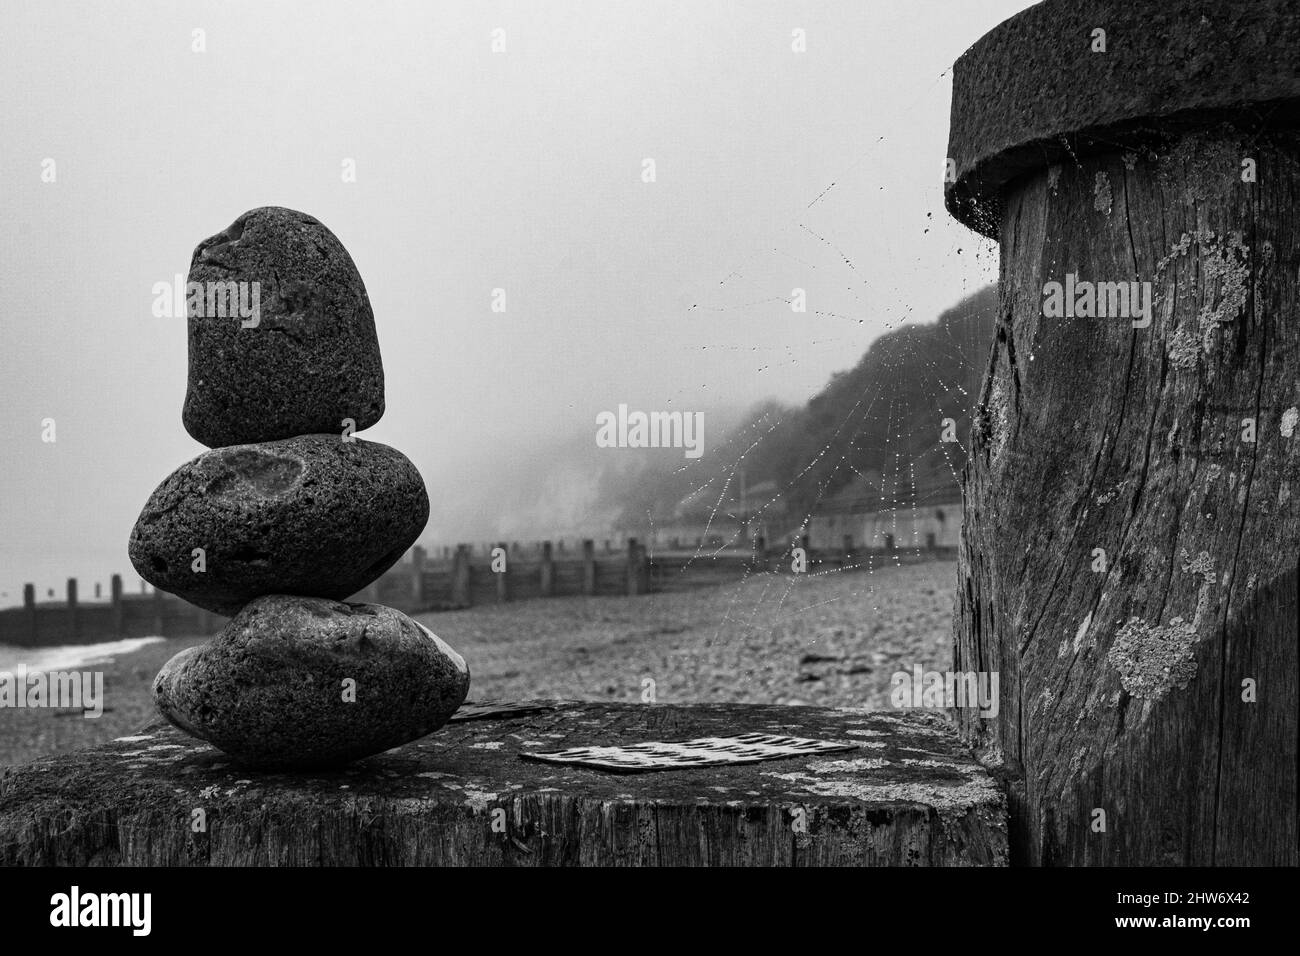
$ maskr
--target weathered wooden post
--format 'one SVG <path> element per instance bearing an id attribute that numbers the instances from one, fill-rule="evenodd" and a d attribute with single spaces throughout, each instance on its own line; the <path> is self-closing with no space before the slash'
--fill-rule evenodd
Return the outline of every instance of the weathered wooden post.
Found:
<path id="1" fill-rule="evenodd" d="M 27 629 L 31 643 L 35 644 L 38 638 L 38 622 L 34 583 L 25 583 L 23 589 L 23 604 L 26 614 L 28 625 Z"/>
<path id="2" fill-rule="evenodd" d="M 551 542 L 547 541 L 543 543 L 540 568 L 540 596 L 545 597 L 555 596 L 555 570 Z"/>
<path id="3" fill-rule="evenodd" d="M 592 539 L 584 539 L 582 543 L 582 560 L 583 564 L 582 593 L 589 596 L 596 594 L 596 566 L 594 542 Z"/>
<path id="4" fill-rule="evenodd" d="M 327 787 L 305 772 L 264 777 L 258 792 L 244 800 L 225 798 L 220 825 L 196 843 L 190 822 L 195 793 L 246 793 L 249 770 L 219 759 L 208 745 L 157 719 L 125 739 L 8 768 L 0 778 L 0 866 L 292 866 L 308 864 L 418 866 L 679 866 L 748 867 L 871 866 L 1002 866 L 1007 856 L 1004 798 L 991 777 L 953 737 L 937 732 L 932 715 L 747 704 L 664 704 L 540 701 L 522 713 L 451 722 L 438 732 L 436 747 L 418 740 L 347 769 L 348 785 Z M 523 758 L 541 746 L 585 747 L 662 741 L 667 733 L 682 740 L 736 736 L 757 728 L 833 742 L 868 738 L 873 747 L 810 761 L 807 753 L 782 762 L 692 768 L 689 772 L 626 774 L 583 770 L 558 773 L 556 765 Z M 164 759 L 138 760 L 142 736 Z M 494 834 L 484 820 L 505 816 L 509 832 Z M 807 817 L 807 832 L 792 833 L 790 821 Z"/>
<path id="5" fill-rule="evenodd" d="M 1000 309 L 964 478 L 964 526 L 955 630 L 955 670 L 996 672 L 1001 686 L 997 716 L 959 710 L 966 738 L 1001 759 L 1010 787 L 1013 861 L 1031 864 L 1297 864 L 1297 575 L 1300 550 L 1300 289 L 1300 135 L 1299 10 L 1290 2 L 1047 0 L 998 26 L 955 64 L 947 207 L 960 221 L 1000 242 Z"/>
<path id="6" fill-rule="evenodd" d="M 503 562 L 502 570 L 495 572 L 497 601 L 501 604 L 510 601 L 510 561 L 508 547 L 506 542 L 500 542 L 496 547 L 500 549 Z M 490 560 L 495 564 L 495 556 Z"/>
<path id="7" fill-rule="evenodd" d="M 462 544 L 457 545 L 453 557 L 453 562 L 451 574 L 451 600 L 453 605 L 460 607 L 469 607 L 472 602 L 471 579 L 471 557 L 469 545 Z"/>
<path id="8" fill-rule="evenodd" d="M 66 602 L 68 618 L 69 637 L 75 642 L 80 634 L 80 616 L 78 606 L 78 584 L 76 578 L 68 578 L 66 585 Z"/>
<path id="9" fill-rule="evenodd" d="M 123 598 L 123 582 L 120 574 L 112 574 L 110 581 L 110 589 L 112 632 L 117 637 L 125 637 L 124 603 Z"/>

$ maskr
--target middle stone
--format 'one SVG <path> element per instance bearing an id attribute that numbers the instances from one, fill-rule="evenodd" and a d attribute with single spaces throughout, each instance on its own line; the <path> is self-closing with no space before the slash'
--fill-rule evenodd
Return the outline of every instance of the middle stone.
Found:
<path id="1" fill-rule="evenodd" d="M 419 470 L 402 454 L 387 445 L 332 435 L 303 435 L 279 441 L 223 447 L 202 454 L 174 471 L 151 495 L 131 533 L 129 552 L 133 566 L 145 580 L 202 608 L 231 616 L 255 597 L 270 593 L 295 594 L 340 600 L 359 592 L 390 568 L 418 538 L 428 519 L 429 501 Z"/>

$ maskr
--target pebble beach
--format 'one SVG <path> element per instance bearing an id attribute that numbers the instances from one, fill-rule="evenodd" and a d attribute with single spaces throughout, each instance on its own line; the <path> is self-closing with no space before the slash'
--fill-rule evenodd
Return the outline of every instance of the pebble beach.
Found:
<path id="1" fill-rule="evenodd" d="M 864 572 L 758 576 L 733 584 L 681 593 L 623 597 L 579 597 L 535 600 L 420 615 L 416 618 L 463 654 L 471 670 L 470 700 L 548 698 L 670 703 L 735 702 L 888 709 L 891 674 L 904 669 L 948 669 L 952 600 L 956 570 L 954 562 L 933 562 Z M 155 718 L 150 688 L 154 675 L 172 655 L 207 638 L 192 636 L 103 649 L 103 645 L 63 649 L 54 657 L 49 649 L 0 648 L 0 669 L 46 665 L 104 672 L 105 713 L 87 720 L 78 712 L 0 708 L 0 766 L 20 764 L 50 753 L 79 749 L 134 732 Z"/>

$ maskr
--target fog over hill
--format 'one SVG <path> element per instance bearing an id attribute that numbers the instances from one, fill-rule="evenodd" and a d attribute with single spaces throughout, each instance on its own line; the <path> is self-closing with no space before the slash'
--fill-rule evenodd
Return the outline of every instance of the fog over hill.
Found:
<path id="1" fill-rule="evenodd" d="M 877 338 L 853 367 L 837 374 L 803 406 L 765 401 L 747 409 L 719 406 L 703 410 L 705 452 L 699 459 L 687 458 L 680 449 L 597 447 L 595 420 L 589 430 L 560 441 L 548 438 L 528 448 L 511 448 L 511 466 L 486 460 L 438 496 L 425 540 L 431 543 L 603 536 L 619 530 L 638 534 L 679 521 L 697 522 L 739 510 L 793 516 L 794 525 L 852 482 L 879 497 L 880 508 L 957 497 L 972 410 L 976 402 L 995 322 L 996 290 L 989 287 L 967 297 L 929 324 L 907 324 Z M 941 443 L 942 420 L 954 419 L 957 442 Z"/>
<path id="2" fill-rule="evenodd" d="M 747 509 L 781 510 L 797 518 L 816 511 L 819 504 L 854 482 L 878 496 L 881 508 L 958 497 L 971 416 L 976 403 L 996 319 L 997 290 L 990 286 L 965 298 L 929 324 L 907 324 L 876 339 L 853 368 L 833 375 L 825 387 L 801 407 L 764 402 L 751 409 L 737 426 L 710 440 L 706 456 L 698 462 L 655 463 L 636 476 L 602 484 L 602 506 L 622 501 L 621 520 L 628 528 L 646 527 L 647 515 L 664 524 L 674 516 L 698 516 L 743 506 Z M 956 442 L 940 442 L 944 418 L 954 420 Z"/>

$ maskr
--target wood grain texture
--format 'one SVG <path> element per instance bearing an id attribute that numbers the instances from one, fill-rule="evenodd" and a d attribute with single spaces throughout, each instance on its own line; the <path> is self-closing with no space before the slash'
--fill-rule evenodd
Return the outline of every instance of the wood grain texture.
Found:
<path id="1" fill-rule="evenodd" d="M 1160 147 L 1091 157 L 1025 177 L 1007 191 L 1001 237 L 1000 316 L 965 478 L 965 539 L 960 557 L 954 668 L 1000 672 L 1001 712 L 991 721 L 961 714 L 963 735 L 1002 763 L 1009 787 L 1013 862 L 1033 864 L 1297 864 L 1297 565 L 1300 551 L 1300 426 L 1291 431 L 1300 401 L 1300 326 L 1296 290 L 1300 258 L 1300 145 L 1290 133 L 1255 138 L 1223 129 L 1166 141 Z M 1152 324 L 1143 329 L 1122 318 L 1045 318 L 1044 285 L 1069 273 L 1089 281 L 1150 281 L 1155 292 Z M 1242 182 L 1243 158 L 1257 163 L 1258 182 Z M 1243 441 L 1244 419 L 1255 421 L 1256 442 Z M 1255 702 L 1242 699 L 1247 678 L 1256 682 Z M 1096 809 L 1106 813 L 1105 832 L 1092 828 Z"/>
<path id="2" fill-rule="evenodd" d="M 758 866 L 1006 865 L 1005 798 L 937 714 L 882 713 L 761 705 L 640 705 L 567 703 L 542 713 L 454 722 L 433 735 L 333 774 L 258 774 L 232 766 L 223 754 L 160 723 L 111 745 L 18 767 L 0 778 L 0 865 L 731 865 Z M 860 750 L 817 757 L 801 756 L 746 765 L 625 775 L 520 760 L 518 754 L 586 745 L 692 738 L 758 732 L 859 742 Z M 191 829 L 196 808 L 206 815 L 206 833 Z"/>

